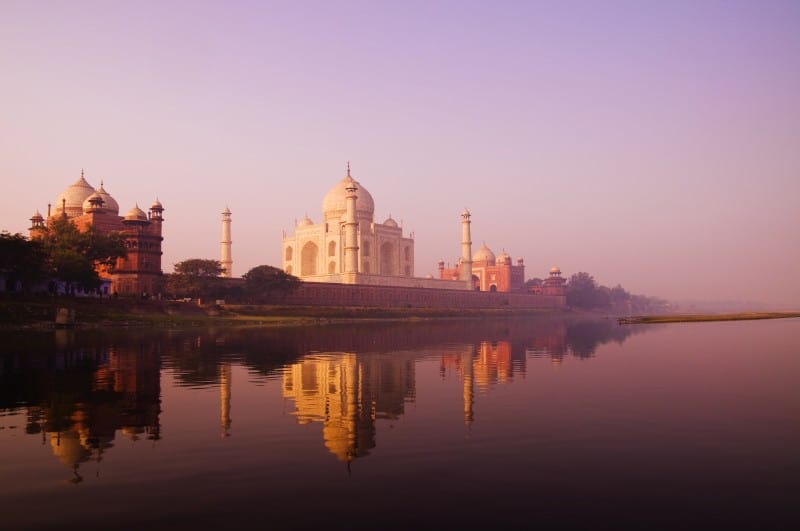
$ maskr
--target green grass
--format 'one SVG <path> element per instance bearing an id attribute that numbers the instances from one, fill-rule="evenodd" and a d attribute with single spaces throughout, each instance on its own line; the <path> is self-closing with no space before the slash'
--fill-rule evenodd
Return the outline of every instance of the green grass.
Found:
<path id="1" fill-rule="evenodd" d="M 235 325 L 274 326 L 313 324 L 337 322 L 390 320 L 410 320 L 543 314 L 553 312 L 548 310 L 524 310 L 504 308 L 491 309 L 431 308 L 386 308 L 256 305 L 230 305 L 199 307 L 195 304 L 175 301 L 145 301 L 133 299 L 92 299 L 61 297 L 56 298 L 24 298 L 8 296 L 0 298 L 0 326 L 7 328 L 34 327 L 53 327 L 57 308 L 64 307 L 75 310 L 75 326 L 82 327 L 115 326 L 150 326 L 175 327 Z"/>
<path id="2" fill-rule="evenodd" d="M 622 318 L 619 319 L 620 324 L 643 324 L 697 322 L 750 320 L 786 318 L 800 317 L 800 312 L 745 312 L 743 313 L 721 314 L 672 315 L 643 316 Z"/>

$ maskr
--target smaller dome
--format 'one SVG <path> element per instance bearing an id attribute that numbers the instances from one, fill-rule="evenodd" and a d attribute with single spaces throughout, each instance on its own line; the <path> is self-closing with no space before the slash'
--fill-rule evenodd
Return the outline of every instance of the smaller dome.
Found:
<path id="1" fill-rule="evenodd" d="M 88 212 L 99 209 L 102 209 L 105 204 L 103 197 L 97 192 L 95 192 L 88 197 L 87 197 L 82 206 L 84 212 Z"/>
<path id="2" fill-rule="evenodd" d="M 312 219 L 307 216 L 309 215 L 305 215 L 297 224 L 298 228 L 299 227 L 313 226 L 314 223 Z"/>
<path id="3" fill-rule="evenodd" d="M 38 208 L 30 219 L 32 221 L 43 221 L 44 219 L 40 212 L 39 213 Z"/>
<path id="4" fill-rule="evenodd" d="M 153 203 L 150 208 L 152 210 L 163 210 L 163 206 L 157 198 Z M 230 214 L 230 212 L 226 206 L 226 209 L 224 213 Z"/>
<path id="5" fill-rule="evenodd" d="M 494 254 L 488 246 L 484 243 L 480 249 L 474 254 L 472 258 L 473 262 L 487 262 L 491 264 L 495 263 L 496 258 Z"/>
<path id="6" fill-rule="evenodd" d="M 397 222 L 390 216 L 384 221 L 384 225 L 387 226 L 391 227 L 396 228 L 399 226 Z"/>
<path id="7" fill-rule="evenodd" d="M 103 208 L 115 214 L 119 214 L 119 206 L 115 199 L 104 189 L 102 181 L 100 187 L 95 191 L 103 200 Z"/>
<path id="8" fill-rule="evenodd" d="M 496 263 L 499 264 L 503 264 L 510 265 L 511 263 L 511 257 L 507 252 L 506 254 L 505 249 L 501 254 L 497 256 Z"/>
<path id="9" fill-rule="evenodd" d="M 148 221 L 148 219 L 144 211 L 143 211 L 138 207 L 137 203 L 132 209 L 128 211 L 124 217 L 124 221 Z"/>
<path id="10" fill-rule="evenodd" d="M 555 266 L 550 269 L 550 274 L 555 274 L 559 275 L 561 274 L 561 270 L 556 266 Z"/>

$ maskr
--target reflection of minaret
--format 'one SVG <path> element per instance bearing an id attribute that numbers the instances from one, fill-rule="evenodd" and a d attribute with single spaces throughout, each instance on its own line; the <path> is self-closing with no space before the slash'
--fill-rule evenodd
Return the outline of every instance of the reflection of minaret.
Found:
<path id="1" fill-rule="evenodd" d="M 222 230 L 221 253 L 220 263 L 223 270 L 221 274 L 222 277 L 231 278 L 232 276 L 232 251 L 231 228 L 231 212 L 227 206 L 222 213 Z"/>
<path id="2" fill-rule="evenodd" d="M 230 414 L 232 375 L 231 364 L 226 362 L 220 364 L 219 368 L 220 386 L 220 417 L 221 437 L 225 438 L 230 436 L 231 419 Z"/>
<path id="3" fill-rule="evenodd" d="M 464 417 L 464 421 L 467 426 L 470 426 L 474 419 L 473 407 L 474 401 L 474 378 L 473 357 L 472 346 L 462 354 L 463 386 L 463 395 Z"/>
<path id="4" fill-rule="evenodd" d="M 466 208 L 461 215 L 462 219 L 462 240 L 461 244 L 462 248 L 461 267 L 461 279 L 467 282 L 471 290 L 472 288 L 472 262 L 471 243 L 470 220 L 471 214 Z"/>

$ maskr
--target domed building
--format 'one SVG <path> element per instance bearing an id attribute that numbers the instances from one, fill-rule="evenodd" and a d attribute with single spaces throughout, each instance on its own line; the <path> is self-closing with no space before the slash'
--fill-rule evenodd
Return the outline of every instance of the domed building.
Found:
<path id="1" fill-rule="evenodd" d="M 46 218 L 37 210 L 31 219 L 30 238 L 40 237 L 54 219 L 63 218 L 70 219 L 82 232 L 92 227 L 103 235 L 116 231 L 124 236 L 127 256 L 118 260 L 112 271 L 98 270 L 99 276 L 105 281 L 100 293 L 141 296 L 155 293 L 157 280 L 161 273 L 163 207 L 157 199 L 146 213 L 137 205 L 120 217 L 118 203 L 104 188 L 103 181 L 96 189 L 86 180 L 82 169 L 80 178 L 68 187 L 58 196 L 55 205 L 48 205 Z"/>
<path id="2" fill-rule="evenodd" d="M 393 279 L 402 278 L 408 279 L 414 277 L 414 238 L 403 234 L 402 228 L 391 216 L 382 223 L 374 221 L 374 201 L 368 190 L 352 177 L 348 163 L 346 175 L 328 191 L 322 202 L 322 218 L 320 223 L 316 223 L 307 215 L 295 224 L 293 236 L 284 234 L 282 244 L 283 270 L 307 281 L 395 285 Z"/>
<path id="3" fill-rule="evenodd" d="M 471 266 L 472 284 L 474 289 L 482 291 L 503 292 L 518 291 L 522 290 L 525 282 L 524 263 L 522 258 L 518 258 L 516 265 L 512 264 L 512 257 L 503 250 L 500 255 L 495 256 L 494 252 L 484 243 L 471 257 Z M 454 268 L 445 268 L 443 260 L 439 262 L 440 279 L 459 279 L 464 277 L 465 261 L 462 257 Z"/>

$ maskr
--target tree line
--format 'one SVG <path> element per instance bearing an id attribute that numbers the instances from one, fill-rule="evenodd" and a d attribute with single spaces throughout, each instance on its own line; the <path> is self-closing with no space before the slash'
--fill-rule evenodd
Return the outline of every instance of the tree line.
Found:
<path id="1" fill-rule="evenodd" d="M 117 259 L 125 257 L 127 253 L 124 243 L 124 237 L 117 232 L 104 234 L 91 227 L 81 232 L 70 219 L 59 218 L 52 221 L 49 226 L 41 228 L 40 237 L 29 239 L 20 234 L 0 233 L 0 271 L 6 277 L 6 286 L 19 286 L 23 292 L 30 292 L 41 288 L 43 284 L 59 281 L 64 285 L 64 290 L 69 293 L 77 289 L 87 292 L 97 290 L 101 284 L 100 271 L 112 271 Z"/>
<path id="2" fill-rule="evenodd" d="M 220 276 L 223 271 L 220 260 L 193 258 L 175 264 L 173 273 L 163 275 L 162 284 L 164 295 L 170 298 L 188 298 L 208 301 L 221 299 L 227 302 L 262 303 L 276 300 L 293 291 L 300 285 L 300 279 L 278 268 L 267 265 L 260 265 L 252 268 L 242 276 L 242 280 L 225 278 Z"/>
<path id="3" fill-rule="evenodd" d="M 642 295 L 631 294 L 618 284 L 611 288 L 597 284 L 593 276 L 585 272 L 579 272 L 570 277 L 566 286 L 567 305 L 574 308 L 589 309 L 599 309 L 621 314 L 667 313 L 671 310 L 670 305 L 666 300 Z"/>

